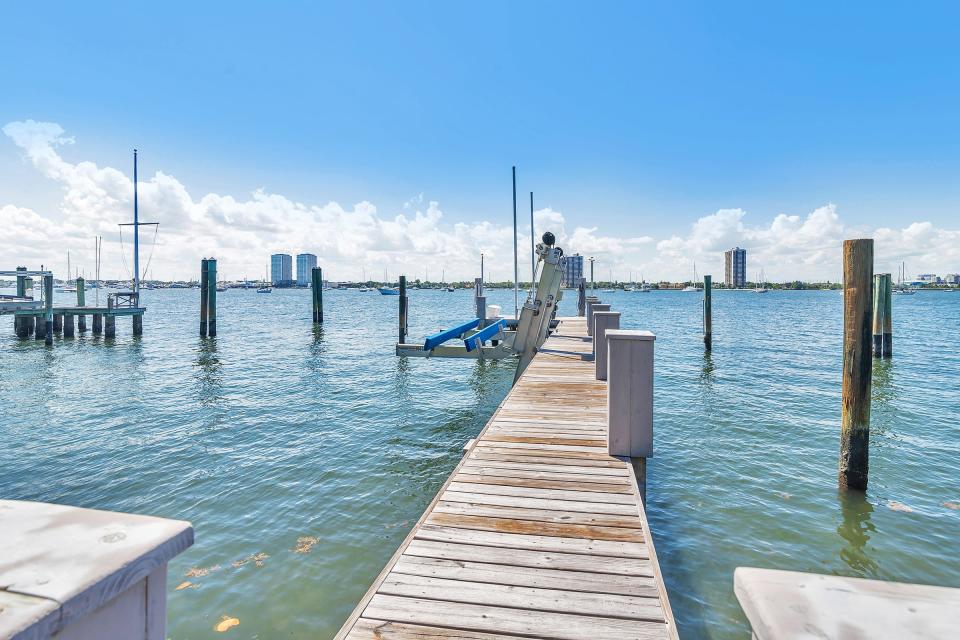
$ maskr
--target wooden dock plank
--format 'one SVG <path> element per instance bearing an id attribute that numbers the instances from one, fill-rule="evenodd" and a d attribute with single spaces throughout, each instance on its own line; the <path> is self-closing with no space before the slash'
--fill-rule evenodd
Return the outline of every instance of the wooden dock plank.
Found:
<path id="1" fill-rule="evenodd" d="M 473 443 L 435 498 L 340 630 L 337 639 L 444 639 L 550 638 L 570 640 L 616 638 L 678 638 L 650 537 L 633 470 L 626 460 L 607 455 L 606 430 L 606 383 L 595 380 L 591 341 L 586 335 L 584 318 L 564 318 Z"/>

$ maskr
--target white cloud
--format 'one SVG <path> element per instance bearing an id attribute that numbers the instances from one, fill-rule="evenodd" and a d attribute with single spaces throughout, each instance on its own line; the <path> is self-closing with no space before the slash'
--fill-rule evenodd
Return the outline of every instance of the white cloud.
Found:
<path id="1" fill-rule="evenodd" d="M 229 278 L 260 277 L 272 252 L 315 252 L 331 279 L 358 279 L 364 267 L 371 278 L 384 270 L 421 278 L 427 267 L 435 279 L 444 268 L 448 279 L 469 279 L 476 275 L 480 252 L 484 253 L 496 279 L 507 279 L 512 273 L 512 227 L 486 221 L 447 223 L 439 204 L 419 194 L 400 205 L 398 214 L 382 214 L 374 204 L 364 201 L 347 208 L 335 202 L 308 205 L 261 189 L 244 198 L 212 193 L 194 196 L 173 176 L 158 171 L 138 184 L 142 218 L 162 223 L 151 264 L 158 278 L 194 278 L 201 256 L 217 256 L 222 274 Z M 606 277 L 610 268 L 618 279 L 642 274 L 648 279 L 683 279 L 691 277 L 694 259 L 701 273 L 722 274 L 722 251 L 738 244 L 748 249 L 751 273 L 763 266 L 768 277 L 778 279 L 837 278 L 842 239 L 865 234 L 844 224 L 832 203 L 803 216 L 780 214 L 767 224 L 750 225 L 746 211 L 725 208 L 697 220 L 686 233 L 657 241 L 648 235 L 606 232 L 597 227 L 576 226 L 570 231 L 563 213 L 547 207 L 534 212 L 536 236 L 549 229 L 568 254 L 577 252 L 598 258 L 597 277 Z M 92 271 L 93 235 L 104 235 L 104 274 L 108 277 L 126 276 L 117 223 L 131 219 L 133 187 L 130 177 L 116 169 L 85 161 L 70 163 L 58 153 L 61 146 L 75 143 L 58 124 L 29 121 L 8 123 L 2 130 L 35 169 L 60 189 L 62 196 L 57 212 L 40 212 L 18 203 L 0 203 L 0 264 L 38 266 L 42 262 L 62 274 L 68 250 L 75 264 Z M 960 231 L 939 229 L 927 222 L 917 222 L 904 229 L 876 229 L 878 268 L 906 259 L 919 270 L 938 272 L 960 269 Z M 521 275 L 529 261 L 529 224 L 520 226 Z M 143 231 L 143 265 L 151 251 L 152 232 Z M 124 230 L 124 247 L 129 253 L 130 227 Z"/>

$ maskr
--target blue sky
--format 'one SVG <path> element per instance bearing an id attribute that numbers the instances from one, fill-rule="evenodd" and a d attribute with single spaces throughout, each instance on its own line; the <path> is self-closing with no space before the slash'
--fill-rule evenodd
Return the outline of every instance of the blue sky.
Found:
<path id="1" fill-rule="evenodd" d="M 145 171 L 171 174 L 198 199 L 208 192 L 245 198 L 256 188 L 311 204 L 372 202 L 381 216 L 392 216 L 417 194 L 441 204 L 444 224 L 510 221 L 510 165 L 517 164 L 521 193 L 536 191 L 538 206 L 561 212 L 569 230 L 581 225 L 610 236 L 686 237 L 695 222 L 722 209 L 742 208 L 747 225 L 769 225 L 776 214 L 804 216 L 832 202 L 847 229 L 901 228 L 928 221 L 937 229 L 954 229 L 960 194 L 956 178 L 960 154 L 960 52 L 955 33 L 960 11 L 948 4 L 801 3 L 789 7 L 758 3 L 339 3 L 273 3 L 280 6 L 167 2 L 151 5 L 7 4 L 0 34 L 0 124 L 29 120 L 58 123 L 77 143 L 58 148 L 64 160 L 128 170 L 130 147 L 142 148 Z M 6 140 L 0 139 L 0 202 L 45 211 L 60 208 L 61 191 Z"/>

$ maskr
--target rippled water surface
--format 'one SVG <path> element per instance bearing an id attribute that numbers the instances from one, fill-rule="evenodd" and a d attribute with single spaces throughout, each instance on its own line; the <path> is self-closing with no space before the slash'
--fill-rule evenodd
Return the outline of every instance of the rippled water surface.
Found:
<path id="1" fill-rule="evenodd" d="M 175 640 L 224 637 L 213 629 L 224 615 L 241 620 L 227 635 L 241 638 L 331 638 L 458 461 L 463 443 L 477 434 L 511 386 L 511 364 L 394 358 L 397 298 L 353 291 L 325 292 L 326 322 L 321 330 L 311 327 L 309 291 L 280 289 L 267 296 L 239 289 L 219 294 L 218 338 L 198 338 L 197 290 L 145 291 L 148 309 L 143 339 L 132 338 L 128 321 L 120 319 L 115 342 L 88 335 L 49 347 L 16 339 L 6 317 L 0 337 L 0 496 L 189 519 L 196 528 L 197 544 L 170 564 L 168 636 Z M 700 295 L 675 292 L 599 294 L 623 312 L 623 326 L 654 330 L 656 342 L 656 456 L 649 462 L 648 513 L 682 637 L 743 638 L 747 630 L 732 592 L 732 570 L 741 564 L 960 586 L 960 510 L 960 394 L 960 294 L 925 293 L 894 299 L 895 358 L 875 363 L 870 489 L 865 498 L 843 497 L 836 490 L 840 395 L 842 296 L 836 292 L 716 292 L 714 296 L 714 352 L 704 356 L 700 334 Z M 410 329 L 416 338 L 471 315 L 471 291 L 411 291 Z M 491 300 L 512 309 L 512 292 L 492 291 Z M 576 297 L 569 292 L 560 312 L 573 314 Z"/>

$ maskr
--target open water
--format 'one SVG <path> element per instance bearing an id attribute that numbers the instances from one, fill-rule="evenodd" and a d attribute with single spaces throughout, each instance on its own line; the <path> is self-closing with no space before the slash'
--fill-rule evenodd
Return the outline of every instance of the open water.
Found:
<path id="1" fill-rule="evenodd" d="M 144 337 L 132 338 L 129 320 L 119 319 L 116 340 L 86 335 L 48 347 L 14 338 L 9 317 L 0 331 L 0 496 L 187 519 L 195 524 L 197 544 L 170 563 L 167 636 L 174 640 L 213 638 L 331 638 L 459 460 L 463 443 L 476 435 L 511 387 L 512 363 L 395 358 L 397 298 L 353 291 L 325 291 L 326 323 L 313 329 L 308 290 L 275 290 L 270 296 L 237 289 L 218 294 L 218 338 L 198 338 L 198 290 L 145 290 Z M 656 332 L 655 455 L 648 465 L 648 513 L 682 638 L 745 638 L 749 633 L 732 590 L 732 571 L 742 565 L 793 569 L 960 587 L 960 292 L 894 297 L 894 359 L 874 363 L 870 488 L 866 496 L 844 496 L 836 488 L 840 401 L 842 295 L 835 291 L 766 293 L 714 291 L 714 353 L 705 356 L 700 335 L 700 294 L 675 292 L 598 294 L 623 313 L 622 326 Z M 472 316 L 472 292 L 410 291 L 410 329 L 413 340 Z M 512 310 L 513 291 L 487 291 L 491 302 Z M 240 621 L 224 635 L 214 629 L 224 615 Z M 575 293 L 568 292 L 560 314 L 575 313 Z"/>

